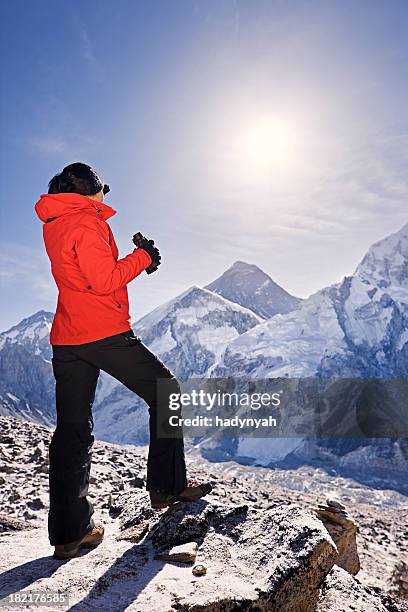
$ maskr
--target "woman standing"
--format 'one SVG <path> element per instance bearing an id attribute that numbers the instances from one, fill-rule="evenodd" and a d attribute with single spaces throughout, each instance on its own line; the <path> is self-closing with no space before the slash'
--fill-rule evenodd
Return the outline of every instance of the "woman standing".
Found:
<path id="1" fill-rule="evenodd" d="M 166 393 L 180 393 L 179 383 L 172 373 L 142 342 L 133 332 L 130 321 L 127 285 L 145 270 L 149 273 L 156 271 L 161 262 L 160 253 L 152 240 L 148 240 L 139 234 L 134 236 L 135 249 L 123 258 L 118 259 L 118 251 L 112 231 L 107 220 L 117 212 L 102 200 L 109 189 L 91 166 L 77 162 L 67 166 L 49 182 L 48 194 L 42 194 L 35 206 L 36 213 L 43 222 L 43 234 L 46 250 L 51 262 L 51 270 L 59 291 L 56 311 L 50 334 L 53 370 L 56 381 L 56 401 L 57 423 L 49 448 L 50 470 L 49 475 L 50 497 L 48 528 L 50 544 L 55 546 L 54 558 L 65 559 L 76 556 L 81 545 L 97 545 L 103 540 L 104 528 L 92 520 L 94 508 L 87 497 L 91 464 L 91 451 L 94 440 L 92 409 L 99 372 L 104 370 L 146 401 L 149 408 L 150 441 L 147 466 L 147 487 L 153 509 L 164 508 L 179 500 L 190 501 L 206 495 L 211 489 L 210 483 L 196 484 L 187 482 L 184 454 L 184 444 L 181 428 L 164 437 L 160 436 L 170 415 L 167 401 L 158 403 L 157 387 L 159 379 L 165 379 Z"/>

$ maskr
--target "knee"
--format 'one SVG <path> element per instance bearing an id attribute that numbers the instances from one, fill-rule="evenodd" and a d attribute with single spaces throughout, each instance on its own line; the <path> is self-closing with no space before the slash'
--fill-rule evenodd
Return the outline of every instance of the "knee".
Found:
<path id="1" fill-rule="evenodd" d="M 50 445 L 50 453 L 67 454 L 71 454 L 92 446 L 94 442 L 94 436 L 92 435 L 93 425 L 92 419 L 87 421 L 78 423 L 70 422 L 64 422 L 58 421 L 57 426 L 52 437 Z"/>

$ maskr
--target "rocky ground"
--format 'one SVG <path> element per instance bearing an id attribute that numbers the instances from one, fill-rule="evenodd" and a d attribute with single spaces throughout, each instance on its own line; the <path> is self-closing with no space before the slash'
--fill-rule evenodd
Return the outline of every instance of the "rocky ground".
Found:
<path id="1" fill-rule="evenodd" d="M 0 547 L 0 593 L 11 594 L 22 589 L 29 591 L 70 591 L 70 603 L 54 609 L 97 610 L 123 610 L 165 612 L 172 610 L 291 610 L 298 612 L 406 610 L 408 531 L 408 499 L 393 490 L 374 490 L 351 480 L 328 474 L 323 470 L 307 467 L 286 471 L 241 466 L 231 462 L 216 464 L 207 462 L 191 448 L 187 455 L 189 477 L 212 480 L 214 488 L 206 500 L 167 511 L 152 512 L 144 488 L 146 449 L 97 441 L 94 447 L 90 495 L 96 509 L 95 518 L 106 523 L 106 537 L 101 545 L 68 562 L 54 561 L 46 533 L 48 471 L 47 450 L 52 431 L 44 427 L 9 417 L 0 417 Z"/>

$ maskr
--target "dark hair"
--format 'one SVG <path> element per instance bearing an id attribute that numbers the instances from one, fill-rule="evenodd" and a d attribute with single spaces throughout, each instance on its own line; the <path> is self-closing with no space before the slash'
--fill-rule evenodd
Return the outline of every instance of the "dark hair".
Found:
<path id="1" fill-rule="evenodd" d="M 65 193 L 76 193 L 84 195 L 94 195 L 103 189 L 103 181 L 92 167 L 86 164 L 80 162 L 76 162 L 65 167 L 62 172 L 54 176 L 48 183 L 48 194 Z"/>

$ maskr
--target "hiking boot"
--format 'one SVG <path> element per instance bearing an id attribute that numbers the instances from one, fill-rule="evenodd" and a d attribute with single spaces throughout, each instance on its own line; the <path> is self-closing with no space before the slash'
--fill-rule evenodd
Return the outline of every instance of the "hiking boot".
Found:
<path id="1" fill-rule="evenodd" d="M 169 493 L 168 491 L 160 490 L 155 490 L 149 491 L 150 496 L 151 506 L 154 509 L 160 509 L 171 506 L 176 502 L 191 502 L 200 499 L 212 491 L 212 486 L 209 482 L 200 484 L 195 481 L 190 480 L 187 487 L 183 491 L 178 494 Z"/>
<path id="2" fill-rule="evenodd" d="M 89 531 L 83 537 L 76 541 L 71 543 L 60 545 L 55 545 L 55 548 L 53 558 L 61 560 L 70 559 L 78 555 L 80 547 L 96 547 L 102 542 L 104 535 L 104 527 L 101 525 L 96 525 Z"/>

